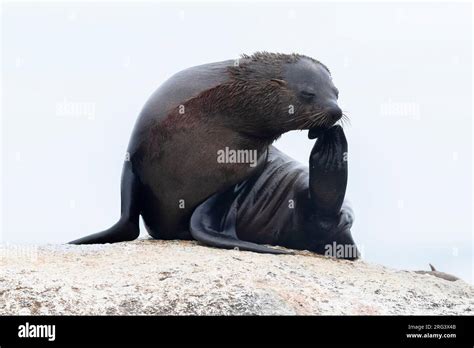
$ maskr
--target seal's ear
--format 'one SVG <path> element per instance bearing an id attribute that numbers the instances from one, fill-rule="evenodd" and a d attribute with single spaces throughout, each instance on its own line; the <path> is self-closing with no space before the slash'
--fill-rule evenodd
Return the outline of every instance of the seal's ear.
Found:
<path id="1" fill-rule="evenodd" d="M 287 82 L 283 80 L 279 79 L 278 79 L 273 78 L 269 80 L 278 84 L 283 87 L 286 87 L 287 86 Z"/>

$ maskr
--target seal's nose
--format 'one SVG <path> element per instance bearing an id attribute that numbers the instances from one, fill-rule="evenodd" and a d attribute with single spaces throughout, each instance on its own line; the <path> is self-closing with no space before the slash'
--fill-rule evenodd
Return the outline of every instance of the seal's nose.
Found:
<path id="1" fill-rule="evenodd" d="M 326 113 L 329 119 L 334 123 L 341 119 L 342 115 L 342 111 L 337 105 L 333 105 L 329 107 L 328 107 L 326 111 Z"/>

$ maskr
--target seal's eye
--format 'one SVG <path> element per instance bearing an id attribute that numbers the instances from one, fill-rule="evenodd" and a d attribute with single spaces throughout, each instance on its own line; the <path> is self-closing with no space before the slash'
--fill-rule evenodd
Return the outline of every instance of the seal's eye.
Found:
<path id="1" fill-rule="evenodd" d="M 316 95 L 315 93 L 308 91 L 301 91 L 300 94 L 304 99 L 311 99 L 315 97 Z"/>

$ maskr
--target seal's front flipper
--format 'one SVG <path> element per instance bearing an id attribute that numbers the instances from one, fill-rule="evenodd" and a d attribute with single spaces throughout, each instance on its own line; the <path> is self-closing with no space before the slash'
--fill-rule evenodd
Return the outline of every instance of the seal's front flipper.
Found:
<path id="1" fill-rule="evenodd" d="M 344 199 L 346 190 L 348 175 L 347 154 L 348 148 L 347 141 L 341 126 L 334 126 L 320 135 L 311 152 L 309 167 L 310 178 L 309 176 L 310 195 L 312 203 L 319 215 L 334 216 L 340 212 Z"/>
<path id="2" fill-rule="evenodd" d="M 348 175 L 347 153 L 348 145 L 343 130 L 340 126 L 335 126 L 317 135 L 318 139 L 310 155 L 309 172 L 309 180 L 310 196 L 312 208 L 310 226 L 313 250 L 318 253 L 351 260 L 359 259 L 360 254 L 352 237 L 350 229 L 354 219 L 352 210 L 347 203 L 343 204 L 346 190 Z"/>
<path id="3" fill-rule="evenodd" d="M 140 184 L 139 180 L 133 172 L 131 161 L 125 161 L 123 169 L 121 183 L 121 217 L 119 221 L 109 229 L 73 241 L 68 244 L 96 244 L 113 243 L 132 240 L 136 239 L 139 235 L 140 193 Z"/>
<path id="4" fill-rule="evenodd" d="M 256 252 L 260 253 L 281 254 L 292 254 L 292 252 L 284 250 L 276 249 L 262 245 L 238 239 L 236 232 L 236 226 L 237 210 L 239 193 L 243 192 L 243 188 L 244 184 L 234 186 L 224 192 L 215 194 L 202 203 L 195 209 L 190 220 L 190 230 L 193 238 L 205 244 L 219 248 L 230 249 L 236 249 Z"/>

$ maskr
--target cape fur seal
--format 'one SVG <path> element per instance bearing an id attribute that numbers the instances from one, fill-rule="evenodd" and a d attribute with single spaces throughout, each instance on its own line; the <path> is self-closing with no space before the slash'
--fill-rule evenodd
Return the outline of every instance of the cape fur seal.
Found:
<path id="1" fill-rule="evenodd" d="M 350 230 L 353 219 L 352 211 L 344 202 L 347 179 L 347 144 L 342 128 L 334 125 L 343 115 L 337 104 L 338 94 L 327 67 L 315 59 L 302 55 L 259 52 L 250 56 L 244 55 L 239 59 L 196 66 L 177 73 L 160 86 L 149 99 L 140 114 L 132 134 L 122 175 L 121 188 L 121 216 L 118 222 L 107 230 L 70 242 L 74 244 L 111 243 L 136 239 L 139 234 L 139 216 L 141 215 L 150 235 L 158 239 L 195 239 L 212 246 L 270 253 L 289 253 L 262 244 L 278 245 L 296 249 L 304 249 L 350 259 L 359 257 Z M 307 129 L 309 139 L 318 138 L 310 154 L 309 169 L 274 148 L 271 143 L 287 131 Z M 327 250 L 337 245 L 353 251 L 335 255 L 336 250 Z"/>

